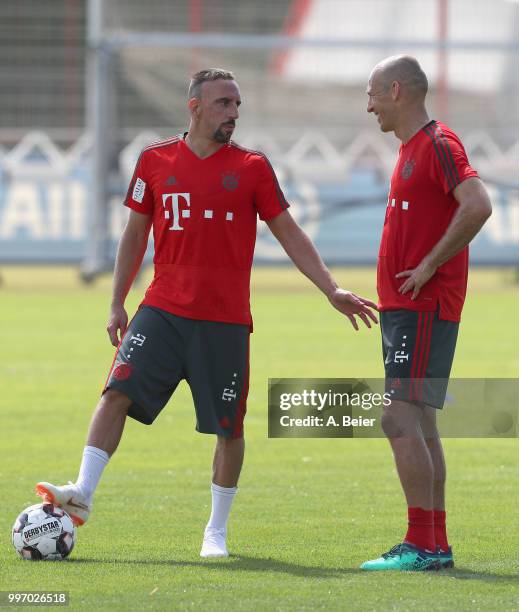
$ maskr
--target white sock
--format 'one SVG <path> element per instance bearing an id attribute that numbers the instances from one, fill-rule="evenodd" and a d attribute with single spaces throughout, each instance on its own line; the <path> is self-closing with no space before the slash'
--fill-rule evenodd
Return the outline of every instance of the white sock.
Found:
<path id="1" fill-rule="evenodd" d="M 209 521 L 207 526 L 219 530 L 226 529 L 231 506 L 235 495 L 237 491 L 237 487 L 226 488 L 213 483 L 211 484 L 212 500 L 212 509 Z"/>
<path id="2" fill-rule="evenodd" d="M 96 488 L 98 484 L 104 469 L 108 462 L 110 457 L 104 450 L 91 446 L 85 446 L 83 456 L 77 481 L 75 483 L 82 495 L 86 497 L 88 503 L 90 503 Z"/>

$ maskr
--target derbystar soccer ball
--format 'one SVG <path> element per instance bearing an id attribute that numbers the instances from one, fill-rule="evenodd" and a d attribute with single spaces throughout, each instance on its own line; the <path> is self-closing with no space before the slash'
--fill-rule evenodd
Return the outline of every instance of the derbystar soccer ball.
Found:
<path id="1" fill-rule="evenodd" d="M 27 508 L 16 519 L 12 532 L 12 542 L 20 557 L 31 560 L 60 560 L 66 558 L 73 549 L 76 535 L 76 529 L 69 515 L 61 508 L 48 503 L 34 505 Z"/>

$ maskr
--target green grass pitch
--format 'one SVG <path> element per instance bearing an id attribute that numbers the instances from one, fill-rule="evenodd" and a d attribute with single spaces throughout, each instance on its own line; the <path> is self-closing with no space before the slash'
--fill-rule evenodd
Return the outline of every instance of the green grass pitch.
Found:
<path id="1" fill-rule="evenodd" d="M 71 609 L 244 610 L 519 610 L 519 480 L 517 439 L 447 440 L 449 530 L 458 568 L 435 574 L 366 574 L 357 569 L 360 563 L 397 543 L 405 531 L 405 505 L 386 440 L 268 440 L 267 435 L 267 378 L 272 377 L 382 377 L 379 330 L 355 332 L 294 269 L 259 269 L 254 272 L 253 293 L 254 332 L 251 344 L 251 385 L 246 423 L 247 457 L 229 527 L 230 559 L 202 560 L 198 557 L 202 532 L 209 513 L 213 437 L 196 434 L 190 393 L 184 383 L 153 428 L 128 422 L 121 446 L 104 474 L 89 523 L 81 529 L 70 561 L 59 563 L 35 563 L 19 561 L 10 544 L 10 530 L 17 513 L 38 499 L 33 495 L 34 482 L 43 479 L 60 482 L 75 479 L 88 423 L 113 356 L 105 331 L 110 293 L 108 277 L 88 289 L 78 285 L 73 269 L 2 269 L 1 274 L 0 446 L 3 499 L 0 521 L 0 590 L 69 590 Z M 519 370 L 518 288 L 511 271 L 473 270 L 452 375 L 460 377 L 518 377 Z M 336 270 L 337 277 L 346 287 L 373 299 L 374 273 L 372 269 Z M 128 298 L 129 312 L 137 306 L 147 277 Z"/>

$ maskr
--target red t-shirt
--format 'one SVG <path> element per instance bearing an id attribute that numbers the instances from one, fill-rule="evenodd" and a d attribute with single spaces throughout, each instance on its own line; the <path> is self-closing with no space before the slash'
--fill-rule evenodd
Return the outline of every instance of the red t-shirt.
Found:
<path id="1" fill-rule="evenodd" d="M 468 246 L 439 267 L 434 275 L 423 287 L 415 300 L 411 300 L 412 291 L 402 295 L 397 290 L 406 278 L 395 278 L 396 273 L 415 268 L 443 236 L 457 209 L 457 202 L 452 193 L 455 187 L 469 177 L 478 177 L 477 172 L 469 165 L 464 147 L 455 133 L 442 123 L 432 120 L 412 137 L 410 141 L 400 146 L 399 156 L 391 178 L 388 200 L 378 259 L 377 282 L 380 310 L 406 309 L 420 311 L 435 311 L 439 306 L 439 317 L 444 320 L 459 321 L 466 293 L 468 270 Z"/>
<path id="2" fill-rule="evenodd" d="M 257 214 L 263 220 L 271 220 L 290 206 L 285 199 L 269 161 L 262 153 L 245 149 L 232 142 L 224 145 L 213 154 L 205 159 L 198 158 L 180 135 L 168 140 L 150 145 L 143 150 L 137 163 L 125 202 L 130 209 L 153 216 L 154 256 L 154 278 L 147 290 L 142 304 L 155 306 L 180 316 L 196 319 L 252 325 L 249 300 L 250 290 L 250 276 L 256 237 Z"/>

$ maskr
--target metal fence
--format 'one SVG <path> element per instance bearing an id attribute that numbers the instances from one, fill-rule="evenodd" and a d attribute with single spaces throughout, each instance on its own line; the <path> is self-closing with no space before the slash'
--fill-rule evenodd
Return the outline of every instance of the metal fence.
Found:
<path id="1" fill-rule="evenodd" d="M 516 176 L 519 159 L 519 3 L 506 0 L 278 0 L 190 0 L 88 0 L 19 0 L 0 3 L 0 68 L 4 85 L 0 92 L 0 261 L 80 261 L 87 256 L 91 270 L 108 265 L 125 216 L 120 203 L 133 163 L 142 145 L 183 130 L 187 124 L 186 93 L 189 74 L 202 67 L 215 64 L 235 71 L 244 101 L 236 139 L 246 146 L 263 149 L 273 161 L 296 214 L 329 262 L 374 262 L 388 179 L 398 142 L 390 135 L 382 135 L 366 111 L 365 86 L 371 67 L 384 56 L 405 51 L 417 55 L 428 75 L 431 87 L 428 99 L 431 115 L 448 123 L 462 136 L 471 159 L 492 191 L 496 212 L 472 249 L 474 262 L 516 264 L 519 257 L 519 186 Z M 260 260 L 275 261 L 282 255 L 264 230 L 259 230 L 258 255 Z"/>

